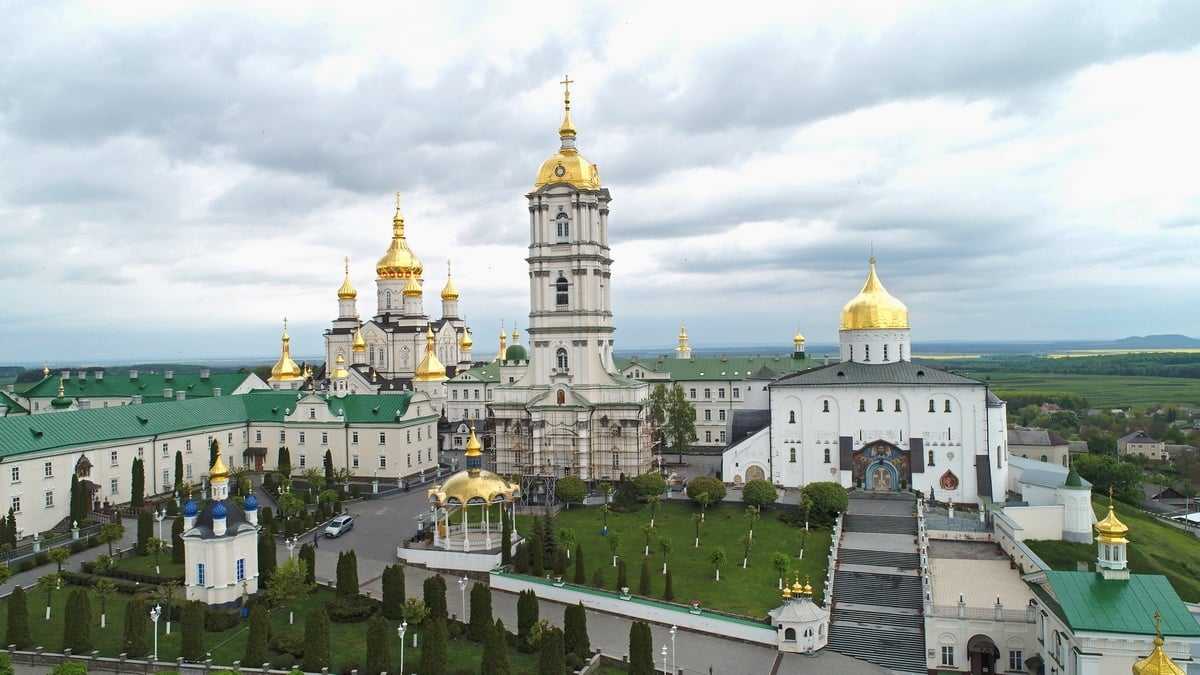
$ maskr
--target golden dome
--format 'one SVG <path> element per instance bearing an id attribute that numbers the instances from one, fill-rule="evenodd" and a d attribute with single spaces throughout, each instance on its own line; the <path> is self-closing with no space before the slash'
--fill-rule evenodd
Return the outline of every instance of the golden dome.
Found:
<path id="1" fill-rule="evenodd" d="M 794 345 L 798 348 L 806 343 L 806 339 L 799 331 L 793 336 L 793 341 Z"/>
<path id="2" fill-rule="evenodd" d="M 1154 616 L 1156 628 L 1156 636 L 1154 642 L 1154 648 L 1148 656 L 1136 662 L 1132 667 L 1132 675 L 1185 675 L 1185 671 L 1173 661 L 1162 649 L 1164 642 L 1161 631 L 1161 615 L 1157 610 Z"/>
<path id="3" fill-rule="evenodd" d="M 559 130 L 561 142 L 560 150 L 542 163 L 534 185 L 534 190 L 549 184 L 565 183 L 579 189 L 598 190 L 601 186 L 597 166 L 589 162 L 579 154 L 575 146 L 576 133 L 570 113 L 569 79 L 564 76 L 564 118 Z"/>
<path id="4" fill-rule="evenodd" d="M 790 586 L 784 586 L 782 593 L 782 596 L 785 601 L 790 600 L 792 596 Z"/>
<path id="5" fill-rule="evenodd" d="M 470 434 L 465 449 L 465 456 L 469 456 L 473 457 L 481 454 L 482 445 L 475 432 L 474 424 L 470 428 Z"/>
<path id="6" fill-rule="evenodd" d="M 352 352 L 366 352 L 366 343 L 361 332 L 361 328 L 356 328 L 353 336 L 352 347 Z"/>
<path id="7" fill-rule="evenodd" d="M 271 370 L 271 380 L 280 381 L 293 381 L 303 379 L 303 372 L 296 362 L 290 357 L 290 337 L 287 331 L 287 321 L 285 317 L 283 332 L 281 338 L 281 355 Z"/>
<path id="8" fill-rule="evenodd" d="M 216 459 L 210 469 L 210 481 L 215 482 L 227 480 L 229 473 L 228 469 L 222 458 L 218 443 Z"/>
<path id="9" fill-rule="evenodd" d="M 422 382 L 441 382 L 447 379 L 445 366 L 441 363 L 436 354 L 435 338 L 431 328 L 427 326 L 425 353 L 415 372 L 414 380 Z"/>
<path id="10" fill-rule="evenodd" d="M 1125 535 L 1129 532 L 1129 528 L 1116 516 L 1113 504 L 1112 491 L 1110 486 L 1109 497 L 1109 511 L 1107 516 L 1095 525 L 1098 535 L 1099 542 L 1113 544 L 1119 544 L 1128 543 Z"/>
<path id="11" fill-rule="evenodd" d="M 352 284 L 349 276 L 348 263 L 348 257 L 344 258 L 345 274 L 343 282 L 337 293 L 339 299 L 344 300 L 352 300 L 357 298 L 357 292 Z"/>
<path id="12" fill-rule="evenodd" d="M 441 297 L 443 301 L 458 300 L 460 296 L 459 292 L 453 281 L 451 271 L 450 261 L 448 259 L 447 264 L 447 280 L 441 292 Z"/>
<path id="13" fill-rule="evenodd" d="M 405 285 L 402 292 L 405 297 L 420 297 L 423 293 L 421 285 L 417 277 L 415 276 L 410 276 Z"/>
<path id="14" fill-rule="evenodd" d="M 334 379 L 344 379 L 348 376 L 348 372 L 345 368 L 345 360 L 342 354 L 338 353 L 335 361 L 336 365 L 333 375 Z"/>
<path id="15" fill-rule="evenodd" d="M 459 345 L 460 349 L 469 351 L 473 345 L 473 340 L 471 337 L 469 329 L 466 329 L 460 339 Z"/>
<path id="16" fill-rule="evenodd" d="M 430 501 L 439 506 L 468 504 L 474 500 L 491 503 L 498 498 L 510 501 L 520 496 L 520 488 L 515 484 L 492 472 L 480 469 L 462 470 L 448 478 L 443 485 L 435 486 L 428 491 Z"/>
<path id="17" fill-rule="evenodd" d="M 396 208 L 393 220 L 393 236 L 387 252 L 379 260 L 376 267 L 377 275 L 380 279 L 400 279 L 408 277 L 420 277 L 423 272 L 423 265 L 417 256 L 410 250 L 405 237 L 405 224 L 399 208 L 399 192 L 396 196 Z"/>
<path id="18" fill-rule="evenodd" d="M 907 307 L 884 288 L 876 273 L 876 262 L 873 255 L 870 259 L 870 267 L 867 279 L 861 291 L 843 307 L 840 330 L 879 329 L 905 329 L 909 328 Z"/>

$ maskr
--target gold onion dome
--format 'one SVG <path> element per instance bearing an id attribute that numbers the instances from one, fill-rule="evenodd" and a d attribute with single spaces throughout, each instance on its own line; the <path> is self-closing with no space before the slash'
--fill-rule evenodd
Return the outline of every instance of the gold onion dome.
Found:
<path id="1" fill-rule="evenodd" d="M 410 276 L 407 280 L 402 292 L 405 297 L 420 297 L 423 291 L 420 283 L 416 276 Z"/>
<path id="2" fill-rule="evenodd" d="M 409 247 L 405 237 L 405 221 L 400 211 L 399 200 L 399 192 L 396 196 L 396 208 L 393 220 L 393 233 L 391 242 L 387 251 L 379 260 L 376 267 L 377 275 L 380 279 L 400 279 L 408 277 L 420 277 L 423 272 L 423 266 L 421 262 Z"/>
<path id="3" fill-rule="evenodd" d="M 442 300 L 450 301 L 451 300 L 458 300 L 460 296 L 459 292 L 454 283 L 451 275 L 450 262 L 447 260 L 447 280 L 441 292 L 441 296 Z"/>
<path id="4" fill-rule="evenodd" d="M 465 449 L 465 456 L 475 457 L 481 455 L 482 445 L 476 433 L 473 424 L 470 428 L 470 434 Z"/>
<path id="5" fill-rule="evenodd" d="M 575 145 L 576 132 L 570 113 L 570 102 L 569 85 L 572 81 L 564 77 L 564 116 L 559 131 L 561 142 L 559 151 L 544 161 L 540 168 L 534 186 L 534 190 L 549 184 L 566 183 L 579 189 L 592 190 L 599 190 L 601 186 L 597 166 L 589 162 L 580 155 Z"/>
<path id="6" fill-rule="evenodd" d="M 792 595 L 791 591 L 790 586 L 784 586 L 782 593 L 782 596 L 785 601 L 791 599 Z"/>
<path id="7" fill-rule="evenodd" d="M 887 291 L 876 274 L 876 261 L 873 255 L 870 259 L 869 275 L 861 291 L 843 307 L 840 330 L 879 329 L 905 329 L 909 328 L 907 307 Z"/>
<path id="8" fill-rule="evenodd" d="M 441 363 L 436 354 L 435 338 L 431 328 L 427 326 L 425 353 L 416 370 L 414 380 L 422 382 L 441 382 L 447 379 L 445 366 Z"/>
<path id="9" fill-rule="evenodd" d="M 361 328 L 356 328 L 353 336 L 352 345 L 352 352 L 366 352 L 366 344 L 361 331 Z"/>
<path id="10" fill-rule="evenodd" d="M 806 339 L 799 331 L 793 336 L 793 341 L 794 345 L 798 347 L 806 343 Z"/>
<path id="11" fill-rule="evenodd" d="M 343 379 L 348 376 L 348 372 L 345 368 L 345 359 L 340 352 L 337 356 L 335 361 L 336 367 L 333 375 L 335 379 Z"/>
<path id="12" fill-rule="evenodd" d="M 216 458 L 210 469 L 210 479 L 215 482 L 218 481 L 226 480 L 229 474 L 229 470 L 227 466 L 224 462 L 218 446 Z"/>
<path id="13" fill-rule="evenodd" d="M 470 350 L 473 345 L 473 341 L 468 328 L 462 335 L 460 339 L 459 345 L 461 349 L 466 350 Z"/>
<path id="14" fill-rule="evenodd" d="M 490 503 L 500 498 L 508 502 L 520 496 L 520 488 L 497 474 L 480 468 L 482 461 L 482 445 L 472 425 L 464 456 L 464 462 L 467 468 L 450 477 L 444 485 L 436 486 L 428 491 L 430 500 L 439 505 L 456 504 L 461 505 L 485 502 Z"/>
<path id="15" fill-rule="evenodd" d="M 290 352 L 290 337 L 287 331 L 287 321 L 285 317 L 283 332 L 281 338 L 281 353 L 280 357 L 271 370 L 271 379 L 278 381 L 291 381 L 303 378 L 303 373 L 301 369 L 292 358 Z"/>
<path id="16" fill-rule="evenodd" d="M 1134 663 L 1132 670 L 1133 675 L 1185 675 L 1185 670 L 1173 662 L 1163 649 L 1164 642 L 1161 631 L 1161 615 L 1157 610 L 1154 616 L 1156 628 L 1156 636 L 1154 640 L 1154 648 L 1148 656 Z"/>
<path id="17" fill-rule="evenodd" d="M 343 282 L 337 293 L 339 299 L 344 300 L 352 300 L 357 298 L 357 292 L 350 280 L 348 267 L 349 261 L 347 256 L 344 261 L 345 269 L 345 273 Z"/>
<path id="18" fill-rule="evenodd" d="M 1129 532 L 1129 528 L 1116 516 L 1113 501 L 1111 488 L 1110 487 L 1109 502 L 1109 510 L 1107 516 L 1095 525 L 1098 535 L 1099 542 L 1110 544 L 1118 544 L 1127 543 L 1125 536 Z"/>

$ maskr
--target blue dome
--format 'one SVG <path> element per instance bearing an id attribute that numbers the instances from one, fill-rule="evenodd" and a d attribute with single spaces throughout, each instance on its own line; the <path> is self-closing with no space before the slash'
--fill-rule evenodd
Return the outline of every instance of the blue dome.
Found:
<path id="1" fill-rule="evenodd" d="M 256 498 L 254 495 L 247 496 L 244 501 L 244 511 L 255 511 L 258 507 L 258 503 Z"/>
<path id="2" fill-rule="evenodd" d="M 223 502 L 217 502 L 214 506 L 212 510 L 212 517 L 215 519 L 222 519 L 226 518 L 227 512 L 227 508 Z"/>
<path id="3" fill-rule="evenodd" d="M 192 500 L 185 503 L 183 510 L 183 515 L 187 517 L 193 517 L 197 516 L 198 512 L 198 506 L 196 502 Z"/>

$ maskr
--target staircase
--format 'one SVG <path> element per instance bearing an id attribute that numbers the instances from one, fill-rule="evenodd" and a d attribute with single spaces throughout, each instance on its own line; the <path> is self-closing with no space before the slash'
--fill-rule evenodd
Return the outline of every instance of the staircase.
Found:
<path id="1" fill-rule="evenodd" d="M 834 651 L 904 674 L 926 672 L 922 590 L 916 537 L 918 528 L 913 495 L 880 495 L 852 493 L 843 526 L 834 578 L 829 646 Z"/>

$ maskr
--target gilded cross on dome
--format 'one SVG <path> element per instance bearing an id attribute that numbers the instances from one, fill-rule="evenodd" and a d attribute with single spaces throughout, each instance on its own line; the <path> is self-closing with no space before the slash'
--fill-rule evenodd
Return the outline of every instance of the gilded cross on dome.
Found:
<path id="1" fill-rule="evenodd" d="M 560 82 L 564 87 L 564 101 L 569 110 L 570 97 L 569 94 L 569 85 L 574 83 L 574 81 L 569 79 L 568 75 L 564 74 L 564 79 Z"/>

